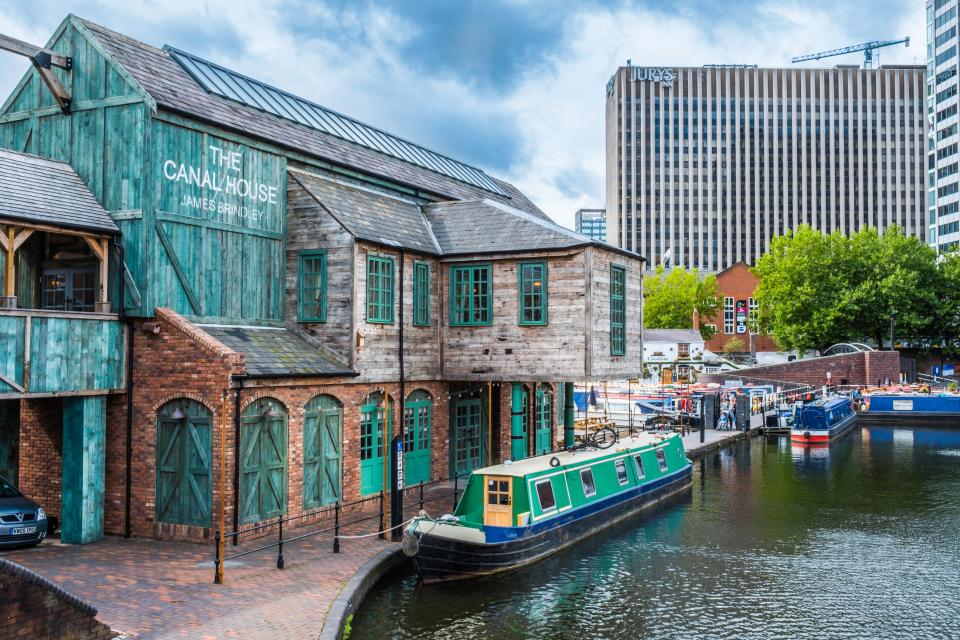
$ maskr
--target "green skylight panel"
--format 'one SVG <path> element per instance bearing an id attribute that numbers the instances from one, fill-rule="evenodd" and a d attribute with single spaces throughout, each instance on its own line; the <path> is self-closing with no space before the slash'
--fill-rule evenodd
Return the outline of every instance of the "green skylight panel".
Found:
<path id="1" fill-rule="evenodd" d="M 203 89 L 220 96 L 298 123 L 373 150 L 439 173 L 448 177 L 503 196 L 507 195 L 498 184 L 481 170 L 470 166 L 281 90 L 167 45 L 165 49 Z"/>

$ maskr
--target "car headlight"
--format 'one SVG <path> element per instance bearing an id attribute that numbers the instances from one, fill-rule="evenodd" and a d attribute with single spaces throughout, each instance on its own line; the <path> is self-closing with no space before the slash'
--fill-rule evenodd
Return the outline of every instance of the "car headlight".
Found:
<path id="1" fill-rule="evenodd" d="M 44 520 L 46 519 L 46 515 L 44 509 L 40 506 L 37 511 L 37 513 L 36 517 L 38 521 L 40 520 Z"/>

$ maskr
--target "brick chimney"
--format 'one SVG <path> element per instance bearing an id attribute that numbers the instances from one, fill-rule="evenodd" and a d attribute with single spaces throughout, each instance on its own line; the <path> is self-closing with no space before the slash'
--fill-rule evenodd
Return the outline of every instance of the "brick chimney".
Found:
<path id="1" fill-rule="evenodd" d="M 700 320 L 698 310 L 694 307 L 692 319 L 693 330 L 700 332 Z"/>

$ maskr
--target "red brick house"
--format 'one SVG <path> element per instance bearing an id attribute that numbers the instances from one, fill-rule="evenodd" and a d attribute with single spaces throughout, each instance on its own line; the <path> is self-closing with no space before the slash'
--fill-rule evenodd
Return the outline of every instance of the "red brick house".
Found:
<path id="1" fill-rule="evenodd" d="M 741 339 L 745 347 L 744 352 L 751 350 L 751 339 L 753 343 L 753 351 L 775 351 L 779 349 L 772 337 L 760 334 L 751 335 L 752 320 L 759 309 L 753 296 L 759 280 L 750 270 L 749 266 L 741 261 L 719 272 L 716 277 L 721 306 L 717 314 L 714 318 L 701 322 L 705 326 L 710 326 L 716 330 L 715 334 L 707 343 L 706 348 L 715 353 L 723 353 L 727 342 L 735 337 Z"/>

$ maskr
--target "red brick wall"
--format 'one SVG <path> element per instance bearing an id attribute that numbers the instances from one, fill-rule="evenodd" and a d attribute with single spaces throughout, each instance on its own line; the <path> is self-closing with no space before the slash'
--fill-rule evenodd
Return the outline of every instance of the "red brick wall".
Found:
<path id="1" fill-rule="evenodd" d="M 788 382 L 818 386 L 826 384 L 826 373 L 831 372 L 831 383 L 836 385 L 841 384 L 858 385 L 875 384 L 880 380 L 888 378 L 893 381 L 898 381 L 900 368 L 899 353 L 894 351 L 864 352 L 800 360 L 783 364 L 749 368 L 722 374 L 701 374 L 699 381 L 704 383 L 713 382 L 721 383 L 726 379 L 742 379 L 746 381 L 769 381 Z"/>
<path id="2" fill-rule="evenodd" d="M 126 493 L 126 412 L 127 394 L 108 396 L 106 406 L 106 441 L 105 466 L 104 519 L 104 529 L 106 533 L 122 534 L 124 530 L 126 507 L 125 499 Z"/>
<path id="3" fill-rule="evenodd" d="M 97 610 L 39 575 L 15 563 L 0 558 L 0 638 L 21 638 L 33 640 L 105 640 L 114 636 L 111 629 L 96 619 Z"/>
<path id="4" fill-rule="evenodd" d="M 714 324 L 717 328 L 717 334 L 706 343 L 706 348 L 715 353 L 722 353 L 725 345 L 732 338 L 739 337 L 743 341 L 745 351 L 750 350 L 749 334 L 724 334 L 723 311 L 723 305 L 724 297 L 734 297 L 734 305 L 738 299 L 748 301 L 753 295 L 758 283 L 757 277 L 753 274 L 745 263 L 740 262 L 717 274 L 717 284 L 721 305 L 717 315 L 711 319 L 701 319 L 701 326 L 708 324 Z M 778 347 L 772 337 L 761 335 L 757 335 L 754 342 L 756 351 L 777 351 Z"/>
<path id="5" fill-rule="evenodd" d="M 20 454 L 18 487 L 25 495 L 34 500 L 44 508 L 48 515 L 60 518 L 62 474 L 62 421 L 63 415 L 62 400 L 58 398 L 20 400 Z"/>

